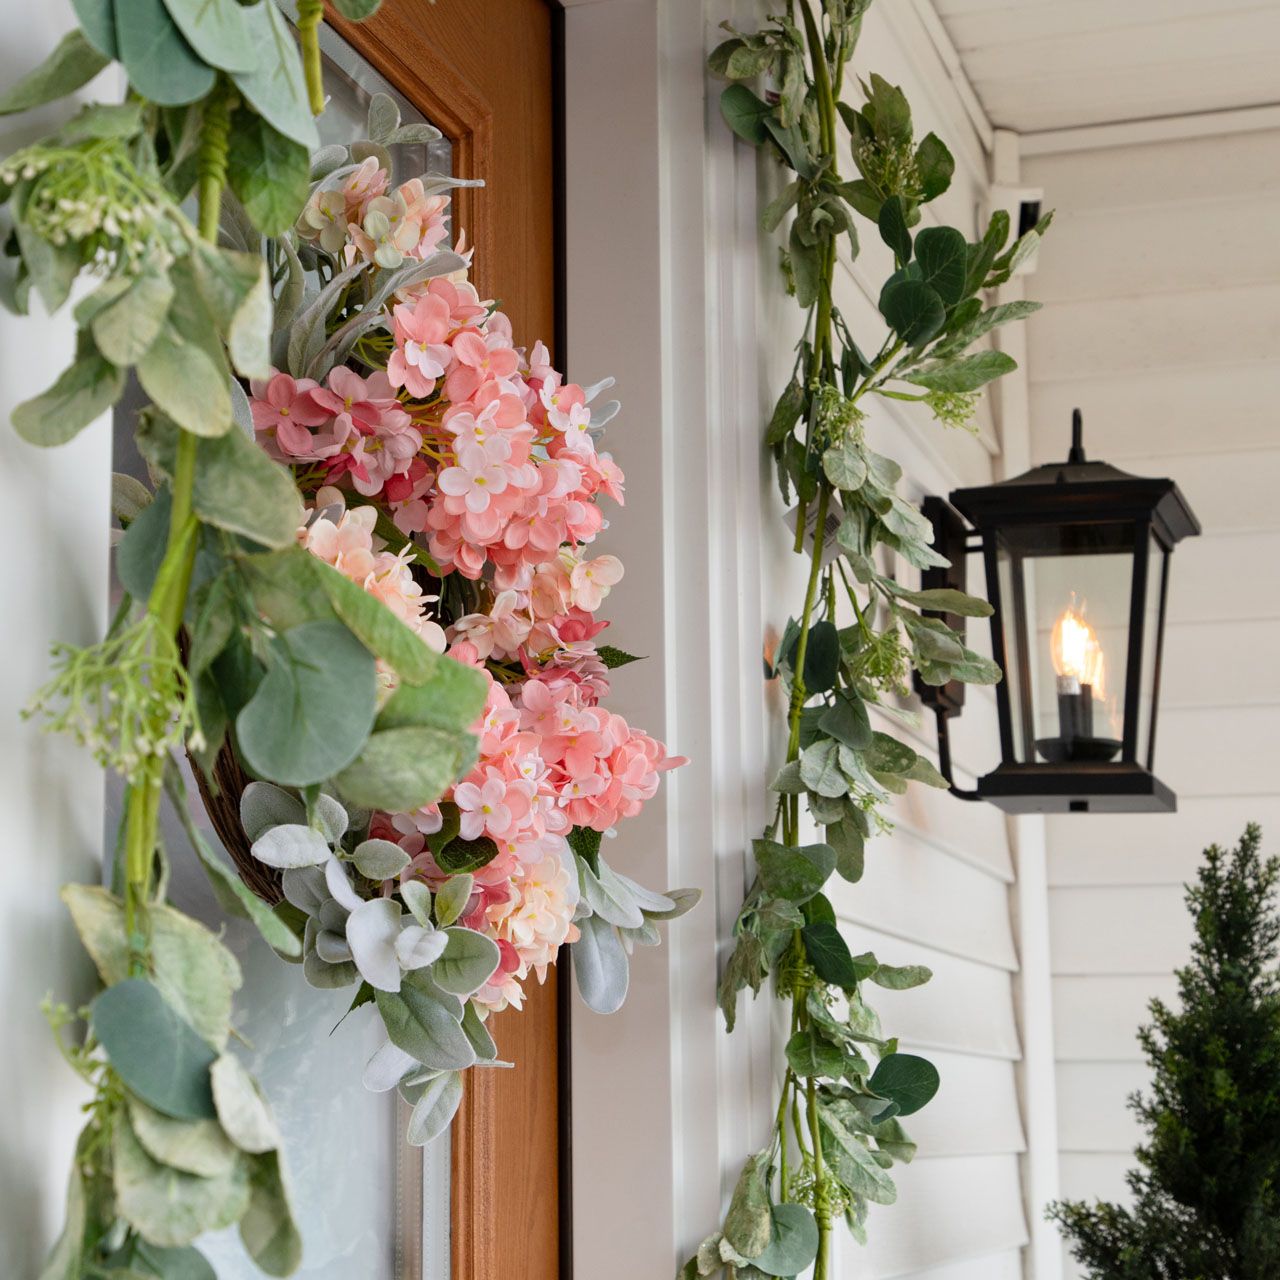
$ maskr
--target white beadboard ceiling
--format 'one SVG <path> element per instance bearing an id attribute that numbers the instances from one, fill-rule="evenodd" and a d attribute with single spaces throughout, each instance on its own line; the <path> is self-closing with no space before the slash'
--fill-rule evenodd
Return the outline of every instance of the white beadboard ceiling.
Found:
<path id="1" fill-rule="evenodd" d="M 991 123 L 1024 133 L 1280 104 L 1280 4 L 1237 0 L 931 0 Z"/>

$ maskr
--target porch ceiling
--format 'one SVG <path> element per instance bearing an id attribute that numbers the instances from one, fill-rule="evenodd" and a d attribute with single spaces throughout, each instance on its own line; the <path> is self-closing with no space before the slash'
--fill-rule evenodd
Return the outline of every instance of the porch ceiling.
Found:
<path id="1" fill-rule="evenodd" d="M 991 123 L 1023 133 L 1280 104 L 1280 4 L 1224 0 L 931 0 Z"/>

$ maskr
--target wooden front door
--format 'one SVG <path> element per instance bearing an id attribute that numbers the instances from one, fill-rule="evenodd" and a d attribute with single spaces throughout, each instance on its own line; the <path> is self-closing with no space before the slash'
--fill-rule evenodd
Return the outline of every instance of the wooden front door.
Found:
<path id="1" fill-rule="evenodd" d="M 329 14 L 330 23 L 452 142 L 454 175 L 485 180 L 484 188 L 455 192 L 454 229 L 465 231 L 476 252 L 472 277 L 483 298 L 497 298 L 511 319 L 518 344 L 529 346 L 541 338 L 556 356 L 556 248 L 553 15 L 550 0 L 388 0 L 367 23 L 351 24 Z M 560 1274 L 559 1095 L 557 983 L 552 973 L 543 987 L 530 975 L 524 1010 L 498 1014 L 491 1026 L 501 1057 L 515 1069 L 471 1070 L 452 1138 L 452 1280 L 552 1280 Z"/>

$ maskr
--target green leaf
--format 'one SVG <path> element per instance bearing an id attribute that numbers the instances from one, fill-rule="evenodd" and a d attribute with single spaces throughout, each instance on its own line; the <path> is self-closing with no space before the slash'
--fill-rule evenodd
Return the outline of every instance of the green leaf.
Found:
<path id="1" fill-rule="evenodd" d="M 425 727 L 405 727 L 378 731 L 372 734 L 356 759 L 333 779 L 340 795 L 350 803 L 360 808 L 407 812 L 433 802 L 469 767 L 475 756 L 475 741 L 471 736 Z"/>
<path id="2" fill-rule="evenodd" d="M 369 650 L 390 664 L 405 682 L 418 686 L 430 680 L 442 666 L 460 667 L 457 663 L 442 658 L 380 600 L 322 560 L 308 556 L 315 575 L 338 616 Z M 452 682 L 457 693 L 474 695 L 474 691 L 486 685 L 480 672 L 468 672 L 465 677 L 450 673 L 441 680 L 442 686 Z M 470 724 L 483 708 L 483 695 L 479 706 L 464 723 L 452 727 L 463 728 Z M 464 696 L 461 700 L 469 707 L 472 700 Z"/>
<path id="3" fill-rule="evenodd" d="M 232 994 L 241 984 L 241 972 L 233 955 L 207 928 L 171 907 L 154 903 L 149 909 L 153 981 L 166 1000 L 217 1051 L 225 1047 L 230 1019 Z M 61 892 L 80 937 L 106 986 L 116 985 L 129 976 L 129 957 L 123 904 L 101 887 L 68 883 Z"/>
<path id="4" fill-rule="evenodd" d="M 899 264 L 904 265 L 912 258 L 912 238 L 907 224 L 906 207 L 902 197 L 896 194 L 888 197 L 880 208 L 877 221 L 881 237 L 894 253 Z"/>
<path id="5" fill-rule="evenodd" d="M 604 645 L 597 648 L 597 656 L 608 670 L 613 670 L 644 659 L 611 645 Z"/>
<path id="6" fill-rule="evenodd" d="M 819 727 L 825 735 L 855 750 L 861 750 L 872 742 L 872 733 L 866 703 L 855 693 L 848 689 L 837 691 L 834 703 L 824 711 L 819 720 Z"/>
<path id="7" fill-rule="evenodd" d="M 131 1265 L 144 1267 L 145 1271 L 140 1275 L 147 1280 L 154 1276 L 161 1280 L 217 1280 L 216 1272 L 206 1258 L 194 1246 L 158 1247 L 135 1236 Z M 132 1271 L 118 1275 L 114 1272 L 110 1273 L 110 1280 L 132 1280 L 138 1273 Z"/>
<path id="8" fill-rule="evenodd" d="M 18 219 L 14 228 L 23 264 L 47 311 L 51 314 L 59 309 L 67 299 L 81 268 L 81 246 L 72 240 L 60 247 L 43 238 L 24 220 Z M 24 312 L 28 304 L 24 301 L 21 308 Z M 12 202 L 18 201 L 15 191 Z"/>
<path id="9" fill-rule="evenodd" d="M 129 978 L 107 988 L 92 1002 L 92 1029 L 124 1084 L 146 1103 L 165 1114 L 180 1119 L 212 1119 L 215 1115 L 208 1070 L 218 1055 L 177 1012 L 150 981 L 139 978 Z"/>
<path id="10" fill-rule="evenodd" d="M 12 413 L 13 426 L 20 436 L 33 445 L 48 447 L 66 443 L 115 404 L 124 392 L 125 374 L 89 345 L 81 344 L 74 363 L 62 373 L 52 387 L 40 395 L 17 406 Z"/>
<path id="11" fill-rule="evenodd" d="M 246 9 L 234 0 L 163 0 L 170 16 L 192 48 L 207 64 L 228 71 L 248 71 L 257 68 L 262 51 L 255 45 Z"/>
<path id="12" fill-rule="evenodd" d="M 441 1074 L 430 1081 L 422 1095 L 415 1104 L 406 1132 L 406 1141 L 412 1146 L 423 1146 L 443 1134 L 449 1127 L 460 1105 L 463 1095 L 463 1085 L 461 1073 L 455 1071 Z"/>
<path id="13" fill-rule="evenodd" d="M 909 769 L 903 772 L 902 777 L 906 779 L 944 790 L 949 789 L 950 785 L 933 764 L 926 757 L 918 756 Z"/>
<path id="14" fill-rule="evenodd" d="M 866 764 L 874 771 L 886 773 L 901 773 L 911 768 L 917 759 L 917 754 L 912 748 L 889 735 L 875 730 L 872 736 L 872 742 L 866 753 Z"/>
<path id="15" fill-rule="evenodd" d="M 823 254 L 820 245 L 807 243 L 803 236 L 798 218 L 792 225 L 789 237 L 788 248 L 795 287 L 796 301 L 801 308 L 808 308 L 814 304 L 818 296 L 823 264 Z"/>
<path id="16" fill-rule="evenodd" d="M 1010 217 L 1006 210 L 998 210 L 993 214 L 982 240 L 968 248 L 965 293 L 972 294 L 982 286 L 995 259 L 1008 238 L 1010 227 Z"/>
<path id="17" fill-rule="evenodd" d="M 775 110 L 744 85 L 734 84 L 726 88 L 721 95 L 720 108 L 723 118 L 736 135 L 758 147 L 768 139 L 769 134 L 764 122 Z"/>
<path id="18" fill-rule="evenodd" d="M 825 1076 L 838 1078 L 842 1072 L 845 1055 L 840 1047 L 822 1038 L 811 1028 L 796 1032 L 786 1044 L 785 1053 L 788 1064 L 797 1076 L 806 1077 Z"/>
<path id="19" fill-rule="evenodd" d="M 243 253 L 198 242 L 191 254 L 194 279 L 203 300 L 219 331 L 225 336 L 233 365 L 245 378 L 266 378 L 271 374 L 270 342 L 273 325 L 272 301 L 265 258 L 256 253 Z"/>
<path id="20" fill-rule="evenodd" d="M 117 59 L 118 54 L 115 25 L 115 0 L 72 0 L 72 5 L 86 38 L 93 47 L 109 60 Z"/>
<path id="21" fill-rule="evenodd" d="M 138 1141 L 153 1159 L 178 1170 L 204 1177 L 217 1177 L 226 1174 L 239 1158 L 238 1149 L 229 1139 L 219 1123 L 215 1119 L 181 1120 L 172 1118 L 150 1107 L 131 1094 L 127 1099 L 129 1118 Z"/>
<path id="22" fill-rule="evenodd" d="M 108 65 L 110 58 L 99 52 L 80 30 L 72 30 L 63 38 L 44 62 L 0 95 L 0 116 L 26 111 L 64 97 L 84 85 Z"/>
<path id="23" fill-rule="evenodd" d="M 334 6 L 343 17 L 352 21 L 362 21 L 370 17 L 377 12 L 383 0 L 333 0 Z"/>
<path id="24" fill-rule="evenodd" d="M 797 202 L 801 189 L 802 183 L 798 179 L 789 183 L 766 207 L 761 216 L 761 225 L 763 230 L 770 233 L 776 230 L 788 210 Z"/>
<path id="25" fill-rule="evenodd" d="M 993 380 L 1015 370 L 1017 365 L 1013 358 L 1000 351 L 991 350 L 953 359 L 932 361 L 915 370 L 902 375 L 906 381 L 937 391 L 950 392 L 964 392 L 973 391 Z"/>
<path id="26" fill-rule="evenodd" d="M 359 843 L 352 853 L 352 862 L 361 875 L 376 882 L 388 880 L 402 871 L 409 865 L 410 858 L 399 845 L 384 839 L 371 839 Z"/>
<path id="27" fill-rule="evenodd" d="M 826 797 L 835 798 L 847 794 L 849 786 L 840 765 L 838 743 L 831 739 L 821 739 L 802 751 L 800 759 L 801 778 L 808 789 Z"/>
<path id="28" fill-rule="evenodd" d="M 959 308 L 948 325 L 948 335 L 932 349 L 931 354 L 936 357 L 957 353 L 991 330 L 1004 324 L 1023 319 L 1041 309 L 1042 303 L 1026 300 L 1018 300 L 1001 304 L 983 311 L 978 299 L 970 299 L 976 308 L 972 317 L 955 326 Z"/>
<path id="29" fill-rule="evenodd" d="M 86 1221 L 86 1201 L 84 1183 L 77 1163 L 73 1161 L 67 1184 L 65 1217 L 63 1229 L 53 1247 L 37 1280 L 80 1280 Z"/>
<path id="30" fill-rule="evenodd" d="M 903 279 L 887 286 L 880 298 L 880 311 L 888 322 L 904 341 L 913 346 L 923 345 L 942 328 L 945 321 L 945 307 L 941 298 L 933 288 L 919 280 Z"/>
<path id="31" fill-rule="evenodd" d="M 259 116 L 242 108 L 233 113 L 231 142 L 228 160 L 228 182 L 254 225 L 266 236 L 278 236 L 292 227 L 308 198 L 310 190 L 309 149 L 279 132 Z M 264 0 L 258 7 L 274 9 L 269 0 Z"/>
<path id="32" fill-rule="evenodd" d="M 462 1006 L 456 997 L 442 992 L 424 971 L 413 971 L 405 975 L 399 994 L 379 990 L 375 994 L 376 1002 L 391 1041 L 426 1067 L 438 1070 L 461 1070 L 474 1064 L 477 1054 L 460 1026 Z"/>
<path id="33" fill-rule="evenodd" d="M 768 840 L 753 840 L 753 850 L 762 884 L 771 895 L 799 905 L 821 890 L 835 868 L 836 858 L 834 851 L 825 844 L 791 846 Z"/>
<path id="34" fill-rule="evenodd" d="M 740 1174 L 724 1224 L 724 1235 L 733 1248 L 744 1257 L 754 1259 L 768 1247 L 772 1236 L 773 1226 L 766 1175 L 769 1167 L 768 1154 L 763 1152 L 752 1156 L 747 1160 Z"/>
<path id="35" fill-rule="evenodd" d="M 820 1126 L 823 1136 L 824 1151 L 839 1181 L 852 1192 L 874 1203 L 891 1204 L 897 1199 L 896 1188 L 890 1176 L 881 1168 L 860 1136 L 848 1127 L 834 1108 L 820 1106 Z"/>
<path id="36" fill-rule="evenodd" d="M 431 969 L 431 975 L 439 988 L 456 995 L 466 997 L 478 990 L 496 972 L 500 959 L 500 952 L 496 942 L 485 935 L 467 928 L 451 927 L 444 930 L 448 940 L 445 950 Z"/>
<path id="37" fill-rule="evenodd" d="M 468 1001 L 464 1006 L 462 1029 L 478 1055 L 478 1060 L 482 1062 L 497 1060 L 497 1048 L 492 1036 L 477 1012 L 474 1003 Z"/>
<path id="38" fill-rule="evenodd" d="M 250 1199 L 248 1162 L 238 1159 L 226 1174 L 211 1179 L 183 1172 L 157 1162 L 143 1149 L 124 1114 L 116 1117 L 112 1143 L 112 1163 L 116 1208 L 122 1218 L 144 1236 L 148 1243 L 163 1247 L 185 1246 L 202 1233 L 229 1226 L 243 1215 Z"/>
<path id="39" fill-rule="evenodd" d="M 599 854 L 602 838 L 602 833 L 591 828 L 575 827 L 570 830 L 567 839 L 571 850 L 586 863 L 593 873 L 599 874 Z"/>
<path id="40" fill-rule="evenodd" d="M 992 615 L 992 606 L 985 600 L 954 589 L 939 588 L 917 591 L 908 589 L 889 579 L 884 579 L 885 585 L 895 597 L 929 611 L 960 616 L 985 617 Z"/>
<path id="41" fill-rule="evenodd" d="M 469 840 L 456 836 L 440 847 L 434 856 L 442 870 L 451 875 L 474 872 L 489 864 L 497 855 L 499 849 L 493 840 L 484 836 Z"/>
<path id="42" fill-rule="evenodd" d="M 119 58 L 124 64 L 130 83 L 142 97 L 161 105 L 183 105 L 205 97 L 214 86 L 216 71 L 196 55 L 170 17 L 162 0 L 117 0 L 115 7 L 116 38 Z"/>
<path id="43" fill-rule="evenodd" d="M 273 461 L 244 432 L 233 430 L 217 437 L 199 439 L 192 502 L 194 511 L 203 522 L 246 537 L 265 547 L 293 547 L 305 513 L 289 469 Z M 161 414 L 152 411 L 142 417 L 137 431 L 138 447 L 153 468 L 171 479 L 175 465 L 179 428 Z"/>
<path id="44" fill-rule="evenodd" d="M 929 227 L 919 233 L 916 239 L 916 257 L 921 269 L 923 282 L 933 288 L 946 304 L 958 303 L 965 294 L 967 255 L 967 244 L 962 234 L 953 227 Z"/>
<path id="45" fill-rule="evenodd" d="M 376 713 L 376 678 L 374 658 L 346 627 L 336 622 L 319 621 L 300 624 L 277 637 L 271 644 L 272 661 L 252 698 L 236 718 L 238 744 L 249 767 L 262 776 L 283 785 L 304 786 L 322 782 L 350 766 L 374 740 L 369 737 Z M 399 729 L 396 733 L 428 732 Z M 396 807 L 400 806 L 365 805 L 361 807 Z"/>
<path id="46" fill-rule="evenodd" d="M 922 184 L 922 201 L 927 202 L 935 199 L 949 188 L 954 172 L 954 160 L 949 150 L 936 134 L 930 132 L 921 140 L 915 155 L 916 169 Z"/>
<path id="47" fill-rule="evenodd" d="M 201 436 L 219 436 L 232 426 L 232 408 L 229 387 L 230 373 L 214 321 L 199 292 L 191 264 L 183 259 L 172 266 L 170 275 L 175 291 L 167 322 L 137 364 L 137 373 L 144 390 L 164 413 L 185 430 Z"/>
<path id="48" fill-rule="evenodd" d="M 454 923 L 463 913 L 468 903 L 473 890 L 474 879 L 472 875 L 464 873 L 451 876 L 442 884 L 435 896 L 435 913 L 437 926 L 444 928 Z"/>
<path id="49" fill-rule="evenodd" d="M 810 694 L 825 693 L 833 687 L 839 670 L 840 648 L 837 630 L 833 623 L 824 619 L 813 624 L 810 629 L 805 654 L 803 675 L 805 691 Z"/>
<path id="50" fill-rule="evenodd" d="M 872 982 L 887 989 L 898 990 L 910 989 L 927 983 L 933 977 L 932 972 L 926 965 L 894 966 L 880 964 L 869 977 Z"/>
<path id="51" fill-rule="evenodd" d="M 895 1053 L 881 1059 L 869 1082 L 870 1088 L 876 1093 L 897 1103 L 899 1115 L 910 1115 L 924 1107 L 936 1093 L 940 1082 L 936 1067 L 926 1059 L 911 1054 Z"/>
<path id="52" fill-rule="evenodd" d="M 859 442 L 851 437 L 847 437 L 839 443 L 826 450 L 822 459 L 824 471 L 830 483 L 843 492 L 853 492 L 861 488 L 867 477 L 867 467 L 863 450 Z"/>
<path id="53" fill-rule="evenodd" d="M 276 1149 L 281 1143 L 280 1132 L 254 1079 L 235 1056 L 225 1053 L 212 1064 L 210 1074 L 213 1096 L 219 1122 L 229 1138 L 240 1150 L 252 1154 L 261 1154 Z"/>
<path id="54" fill-rule="evenodd" d="M 828 824 L 825 829 L 828 844 L 834 849 L 837 857 L 836 870 L 841 877 L 852 884 L 858 882 L 863 875 L 865 837 L 852 815 L 847 815 L 835 823 Z"/>
<path id="55" fill-rule="evenodd" d="M 859 975 L 848 947 L 837 927 L 829 922 L 819 922 L 805 926 L 801 931 L 806 953 L 817 974 L 824 981 L 847 991 L 857 986 Z"/>
<path id="56" fill-rule="evenodd" d="M 311 113 L 302 64 L 298 49 L 284 17 L 273 3 L 260 3 L 244 11 L 254 46 L 261 51 L 258 69 L 232 73 L 232 80 L 244 98 L 275 131 L 302 147 L 307 154 L 320 146 L 316 124 Z"/>
<path id="57" fill-rule="evenodd" d="M 293 1274 L 301 1263 L 303 1248 L 301 1235 L 295 1223 L 280 1151 L 272 1151 L 252 1159 L 250 1166 L 250 1200 L 239 1222 L 239 1234 L 246 1250 L 259 1269 L 269 1276 L 282 1277 Z"/>
<path id="58" fill-rule="evenodd" d="M 815 1262 L 820 1242 L 819 1228 L 812 1212 L 803 1205 L 788 1202 L 771 1205 L 772 1228 L 770 1240 L 764 1251 L 752 1260 L 756 1270 L 766 1276 L 797 1276 Z"/>
<path id="59" fill-rule="evenodd" d="M 575 978 L 584 1002 L 595 1012 L 605 1014 L 616 1012 L 625 1000 L 629 984 L 629 961 L 617 928 L 593 914 L 578 922 L 581 935 L 578 941 L 572 944 L 570 951 Z"/>
<path id="60" fill-rule="evenodd" d="M 147 268 L 135 277 L 116 277 L 106 282 L 87 302 L 107 294 L 100 306 L 94 308 L 91 324 L 94 341 L 99 351 L 115 365 L 126 366 L 136 363 L 152 345 L 164 324 L 175 291 L 167 273 Z M 83 323 L 81 309 L 77 307 L 77 318 Z"/>
<path id="61" fill-rule="evenodd" d="M 784 390 L 775 407 L 766 431 L 765 440 L 766 445 L 772 447 L 780 443 L 790 435 L 804 410 L 807 400 L 805 390 L 797 379 L 793 378 Z"/>

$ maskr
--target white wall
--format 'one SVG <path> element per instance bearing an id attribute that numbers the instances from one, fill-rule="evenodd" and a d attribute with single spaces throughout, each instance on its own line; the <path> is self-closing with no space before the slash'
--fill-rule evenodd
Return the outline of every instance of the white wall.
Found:
<path id="1" fill-rule="evenodd" d="M 1249 819 L 1260 821 L 1272 849 L 1280 836 L 1280 791 L 1274 746 L 1280 726 L 1280 599 L 1275 591 L 1280 544 L 1278 404 L 1280 400 L 1280 257 L 1272 234 L 1280 188 L 1280 132 L 1255 132 L 1026 159 L 1023 174 L 1058 212 L 1031 287 L 1049 305 L 1029 324 L 1034 461 L 1064 457 L 1072 406 L 1082 407 L 1089 454 L 1140 474 L 1173 476 L 1202 521 L 1204 536 L 1182 544 L 1173 558 L 1155 772 L 1179 794 L 1177 816 L 1072 816 L 1048 820 L 1053 987 L 1063 1194 L 1071 1197 L 1120 1196 L 1138 1131 L 1124 1101 L 1148 1076 L 1134 1036 L 1152 996 L 1173 997 L 1173 969 L 1185 961 L 1192 930 L 1179 886 L 1193 876 L 1205 844 L 1233 842 Z"/>
<path id="2" fill-rule="evenodd" d="M 71 358 L 74 332 L 68 315 L 17 318 L 0 311 L 0 466 L 6 479 L 0 511 L 0 542 L 5 546 L 0 641 L 5 673 L 0 683 L 0 810 L 3 814 L 6 846 L 0 865 L 0 1019 L 5 1049 L 0 1055 L 0 1096 L 9 1101 L 0 1134 L 0 1237 L 5 1243 L 6 1271 L 16 1276 L 35 1275 L 45 1251 L 61 1226 L 65 1182 L 84 1098 L 78 1081 L 58 1057 L 38 1007 L 47 992 L 75 1007 L 91 993 L 92 975 L 57 895 L 64 881 L 98 878 L 103 816 L 101 775 L 85 752 L 19 719 L 19 711 L 47 677 L 51 642 L 91 643 L 102 636 L 106 612 L 110 452 L 109 427 L 100 422 L 66 448 L 40 451 L 19 440 L 7 422 L 13 406 L 46 388 Z M 45 56 L 72 21 L 65 0 L 40 6 L 0 0 L 0 84 L 8 84 Z M 0 120 L 0 153 L 8 153 L 41 130 Z"/>

